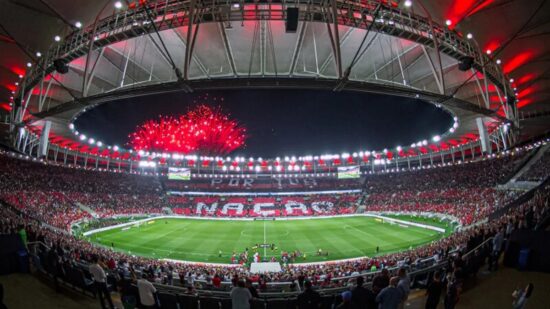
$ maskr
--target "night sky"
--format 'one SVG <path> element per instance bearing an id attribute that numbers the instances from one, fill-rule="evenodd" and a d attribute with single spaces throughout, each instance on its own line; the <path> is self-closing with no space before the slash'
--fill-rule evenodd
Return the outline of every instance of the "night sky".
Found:
<path id="1" fill-rule="evenodd" d="M 453 121 L 451 116 L 443 110 L 419 100 L 372 94 L 349 92 L 339 92 L 312 90 L 226 90 L 226 91 L 208 91 L 208 99 L 203 99 L 207 93 L 196 92 L 191 94 L 173 93 L 127 99 L 104 104 L 80 116 L 74 125 L 78 131 L 111 145 L 115 144 L 127 147 L 128 134 L 134 131 L 136 126 L 150 119 L 157 119 L 159 115 L 177 115 L 185 113 L 189 107 L 202 103 L 221 106 L 224 111 L 247 128 L 249 137 L 245 147 L 235 151 L 232 155 L 271 157 L 291 155 L 313 155 L 370 150 L 394 149 L 397 145 L 406 146 L 423 139 L 430 139 L 433 135 L 445 133 L 452 125 Z"/>

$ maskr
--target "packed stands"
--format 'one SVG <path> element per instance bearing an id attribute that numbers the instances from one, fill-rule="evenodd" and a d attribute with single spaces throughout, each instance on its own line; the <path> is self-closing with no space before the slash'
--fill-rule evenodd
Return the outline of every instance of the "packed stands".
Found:
<path id="1" fill-rule="evenodd" d="M 460 219 L 462 225 L 469 225 L 484 218 L 496 209 L 504 205 L 516 196 L 516 192 L 506 191 L 499 191 L 494 189 L 501 178 L 505 178 L 514 171 L 509 166 L 515 157 L 507 156 L 499 159 L 488 159 L 478 162 L 458 165 L 404 172 L 367 176 L 365 190 L 368 195 L 363 201 L 367 211 L 416 212 L 432 212 L 452 215 Z"/>
<path id="2" fill-rule="evenodd" d="M 93 216 L 102 218 L 124 214 L 151 214 L 162 213 L 163 209 L 170 208 L 173 213 L 183 215 L 249 217 L 272 216 L 304 216 L 350 214 L 355 212 L 359 201 L 366 206 L 367 211 L 433 212 L 451 215 L 459 218 L 463 225 L 468 225 L 486 216 L 514 197 L 514 193 L 494 189 L 500 178 L 505 177 L 511 172 L 510 164 L 516 157 L 509 155 L 502 158 L 487 159 L 480 162 L 405 172 L 368 175 L 365 180 L 364 191 L 368 197 L 362 201 L 362 193 L 322 194 L 314 190 L 302 193 L 292 190 L 296 185 L 302 191 L 308 185 L 316 184 L 315 188 L 334 189 L 331 184 L 342 190 L 342 184 L 348 184 L 353 188 L 357 188 L 358 180 L 339 180 L 331 178 L 305 179 L 284 179 L 288 194 L 276 191 L 277 195 L 255 195 L 235 196 L 230 194 L 204 195 L 165 195 L 158 177 L 69 168 L 5 156 L 0 156 L 1 163 L 0 172 L 5 179 L 10 179 L 0 184 L 0 197 L 25 213 L 58 228 L 67 229 L 71 222 Z M 263 186 L 277 184 L 278 189 L 281 182 L 275 179 L 245 179 L 235 182 L 231 179 L 196 179 L 184 183 L 190 184 L 196 188 L 206 187 L 220 189 L 234 183 L 257 188 L 264 194 Z"/>
<path id="3" fill-rule="evenodd" d="M 35 253 L 39 255 L 56 254 L 60 261 L 65 261 L 63 267 L 71 268 L 75 265 L 85 265 L 91 262 L 94 256 L 99 256 L 110 272 L 119 276 L 120 280 L 131 280 L 133 274 L 143 273 L 155 283 L 185 286 L 191 281 L 194 289 L 207 290 L 214 289 L 213 278 L 217 277 L 223 282 L 230 282 L 236 278 L 247 278 L 258 285 L 261 291 L 267 291 L 271 282 L 302 282 L 309 279 L 315 285 L 323 288 L 336 287 L 345 287 L 350 280 L 349 276 L 369 275 L 373 266 L 377 269 L 387 267 L 407 267 L 410 271 L 425 266 L 427 257 L 435 261 L 444 261 L 456 257 L 463 263 L 461 253 L 467 252 L 481 244 L 488 244 L 475 252 L 480 258 L 472 262 L 484 264 L 491 252 L 491 244 L 486 242 L 498 233 L 509 232 L 518 229 L 529 229 L 535 227 L 550 211 L 549 199 L 550 195 L 550 187 L 547 186 L 537 193 L 535 198 L 511 211 L 497 220 L 489 222 L 472 229 L 464 230 L 426 246 L 404 252 L 396 253 L 378 257 L 358 259 L 327 264 L 303 265 L 287 265 L 282 273 L 265 274 L 260 276 L 249 273 L 245 266 L 228 267 L 200 264 L 179 264 L 133 256 L 97 247 L 83 240 L 78 240 L 68 234 L 53 231 L 42 226 L 36 221 L 25 216 L 17 215 L 6 207 L 0 207 L 0 233 L 4 234 L 17 233 L 22 227 L 26 230 L 29 241 L 39 241 L 47 245 Z M 460 274 L 464 276 L 479 269 L 481 265 L 468 265 L 467 271 Z M 452 263 L 448 267 L 466 267 L 462 264 Z M 46 253 L 43 248 L 51 248 Z M 223 290 L 222 285 L 217 291 Z"/>
<path id="4" fill-rule="evenodd" d="M 520 176 L 518 180 L 523 181 L 541 181 L 547 178 L 550 174 L 550 150 L 547 150 L 538 161 L 537 161 L 524 173 Z"/>
<path id="5" fill-rule="evenodd" d="M 91 218 L 91 214 L 80 208 L 79 204 L 91 207 L 99 216 L 104 217 L 115 214 L 138 213 L 159 213 L 162 206 L 160 183 L 155 177 L 146 177 L 137 175 L 96 171 L 64 167 L 31 160 L 24 160 L 5 155 L 0 155 L 0 178 L 6 179 L 0 183 L 0 198 L 23 212 L 57 228 L 68 229 L 71 222 L 85 218 Z"/>
<path id="6" fill-rule="evenodd" d="M 291 178 L 281 177 L 249 177 L 243 178 L 231 175 L 223 175 L 229 178 L 215 178 L 211 177 L 205 178 L 201 178 L 193 177 L 191 181 L 169 180 L 164 178 L 164 184 L 167 191 L 182 191 L 186 192 L 190 191 L 209 192 L 281 192 L 304 191 L 343 190 L 361 189 L 363 181 L 363 179 L 338 179 L 335 177 L 320 177 L 316 178 L 310 177 Z"/>
<path id="7" fill-rule="evenodd" d="M 89 277 L 86 266 L 98 256 L 115 284 L 132 281 L 135 274 L 141 274 L 158 285 L 187 287 L 190 295 L 198 296 L 202 293 L 227 292 L 234 280 L 247 279 L 257 286 L 260 292 L 298 292 L 299 288 L 307 279 L 320 289 L 346 289 L 356 276 L 363 276 L 372 281 L 377 272 L 372 269 L 390 268 L 393 273 L 402 266 L 413 273 L 434 265 L 442 265 L 460 281 L 470 274 L 475 274 L 484 263 L 494 260 L 491 238 L 500 233 L 533 228 L 550 214 L 550 189 L 547 185 L 525 204 L 512 208 L 499 219 L 481 223 L 473 228 L 461 230 L 448 237 L 411 250 L 386 255 L 320 264 L 284 264 L 282 273 L 252 274 L 245 265 L 228 266 L 176 263 L 129 255 L 96 246 L 63 232 L 43 226 L 40 221 L 64 229 L 71 221 L 91 216 L 80 210 L 79 204 L 86 205 L 102 216 L 124 213 L 157 213 L 167 206 L 188 215 L 196 215 L 197 204 L 204 203 L 202 215 L 231 216 L 253 216 L 258 204 L 272 204 L 276 215 L 294 215 L 285 212 L 288 204 L 308 205 L 302 215 L 314 215 L 314 205 L 331 203 L 336 215 L 358 202 L 361 194 L 326 194 L 266 196 L 199 196 L 179 195 L 163 196 L 156 178 L 71 169 L 1 156 L 0 174 L 6 180 L 0 184 L 0 196 L 3 202 L 0 212 L 0 234 L 16 233 L 24 228 L 31 242 L 43 244 L 32 249 L 39 267 L 58 278 L 86 288 Z M 367 211 L 426 211 L 455 215 L 466 225 L 484 218 L 493 210 L 513 199 L 516 195 L 495 190 L 494 186 L 507 170 L 507 159 L 503 158 L 441 168 L 367 176 L 365 186 Z M 47 186 L 33 177 L 38 175 L 51 184 Z M 61 263 L 54 267 L 50 263 L 52 256 Z M 218 204 L 213 214 L 205 210 Z M 228 211 L 223 212 L 223 205 L 232 204 Z M 462 255 L 476 248 L 467 259 Z M 63 177 L 76 172 L 80 177 Z"/>
<path id="8" fill-rule="evenodd" d="M 350 214 L 354 213 L 356 209 L 357 203 L 362 195 L 358 193 L 356 194 L 325 194 L 297 195 L 265 197 L 253 196 L 180 196 L 174 195 L 167 198 L 168 203 L 170 204 L 174 213 L 191 216 L 195 215 L 220 217 L 224 216 L 237 217 L 257 217 L 304 216 L 327 215 Z"/>

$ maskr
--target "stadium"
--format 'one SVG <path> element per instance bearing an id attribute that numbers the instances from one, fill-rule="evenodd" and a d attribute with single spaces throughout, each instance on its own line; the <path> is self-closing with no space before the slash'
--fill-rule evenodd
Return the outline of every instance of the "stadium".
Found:
<path id="1" fill-rule="evenodd" d="M 547 308 L 550 289 L 550 137 L 548 89 L 550 6 L 549 1 L 467 0 L 338 0 L 322 1 L 136 0 L 114 1 L 15 0 L 3 2 L 0 19 L 0 308 L 168 308 L 172 309 L 363 308 Z"/>

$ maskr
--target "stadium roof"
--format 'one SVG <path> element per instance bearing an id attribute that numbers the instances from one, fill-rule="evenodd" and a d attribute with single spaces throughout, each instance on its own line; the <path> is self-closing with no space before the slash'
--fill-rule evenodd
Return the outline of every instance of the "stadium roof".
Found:
<path id="1" fill-rule="evenodd" d="M 52 120 L 51 141 L 77 149 L 83 148 L 68 126 L 77 116 L 88 108 L 117 98 L 162 92 L 243 87 L 256 88 L 280 87 L 367 91 L 421 98 L 442 106 L 458 117 L 459 127 L 441 140 L 451 146 L 475 138 L 478 132 L 475 119 L 481 116 L 490 129 L 522 117 L 506 109 L 506 100 L 516 95 L 520 112 L 538 112 L 547 117 L 550 61 L 546 39 L 550 29 L 550 6 L 547 1 L 469 0 L 414 0 L 410 8 L 402 1 L 386 1 L 378 8 L 378 1 L 163 1 L 123 1 L 121 10 L 114 7 L 115 1 L 14 0 L 5 3 L 0 13 L 0 47 L 2 51 L 0 77 L 0 109 L 9 110 L 21 104 L 25 113 L 22 120 L 39 131 L 45 120 Z M 300 7 L 300 21 L 296 33 L 285 32 L 286 7 Z M 549 128 L 539 116 L 520 122 L 524 132 L 534 136 Z M 466 56 L 473 56 L 476 73 L 459 71 L 458 64 Z M 69 72 L 63 75 L 55 72 L 53 62 L 56 58 L 68 62 Z"/>

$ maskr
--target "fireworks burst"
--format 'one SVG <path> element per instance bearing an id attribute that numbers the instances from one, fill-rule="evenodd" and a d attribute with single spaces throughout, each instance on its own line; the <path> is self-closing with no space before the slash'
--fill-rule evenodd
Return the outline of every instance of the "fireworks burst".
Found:
<path id="1" fill-rule="evenodd" d="M 136 132 L 129 134 L 129 144 L 135 151 L 145 151 L 179 153 L 183 154 L 194 153 L 206 155 L 225 155 L 245 145 L 246 129 L 236 121 L 229 119 L 228 115 L 224 114 L 219 106 L 215 108 L 204 105 L 200 105 L 184 114 L 178 117 L 166 117 L 160 116 L 158 120 L 150 120 L 137 127 Z"/>

